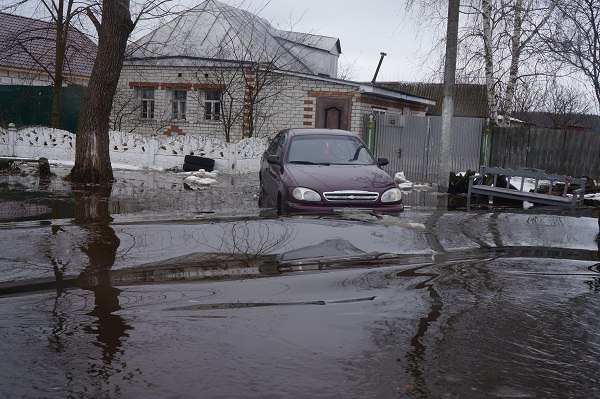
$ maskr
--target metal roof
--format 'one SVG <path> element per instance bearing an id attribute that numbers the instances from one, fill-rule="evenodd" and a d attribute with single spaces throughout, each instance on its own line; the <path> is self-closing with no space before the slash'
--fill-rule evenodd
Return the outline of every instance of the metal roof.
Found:
<path id="1" fill-rule="evenodd" d="M 56 45 L 55 24 L 48 22 L 0 12 L 0 67 L 28 70 L 44 71 L 44 68 L 54 73 L 54 57 Z M 97 50 L 97 45 L 81 32 L 73 27 L 69 30 L 68 46 L 63 74 L 82 77 L 90 77 Z"/>
<path id="2" fill-rule="evenodd" d="M 197 6 L 183 12 L 175 18 L 134 42 L 129 51 L 129 60 L 137 61 L 155 59 L 165 65 L 166 58 L 228 60 L 273 63 L 277 69 L 313 74 L 320 72 L 316 64 L 328 65 L 331 55 L 337 56 L 342 52 L 338 38 L 285 31 L 274 28 L 264 19 L 244 10 L 230 6 L 215 0 L 206 0 Z"/>
<path id="3" fill-rule="evenodd" d="M 454 112 L 454 116 L 488 118 L 488 112 L 486 86 L 478 84 L 455 84 Z M 429 108 L 427 115 L 441 115 L 443 99 L 443 83 L 431 83 L 391 82 L 376 82 L 374 86 L 405 93 L 410 95 L 427 98 L 435 101 L 435 106 Z"/>

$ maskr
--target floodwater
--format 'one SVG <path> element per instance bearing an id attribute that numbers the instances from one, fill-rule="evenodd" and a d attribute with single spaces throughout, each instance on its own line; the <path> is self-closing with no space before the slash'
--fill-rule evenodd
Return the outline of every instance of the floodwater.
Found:
<path id="1" fill-rule="evenodd" d="M 583 398 L 600 397 L 600 269 L 597 210 L 560 211 L 549 209 L 484 208 L 472 211 L 424 206 L 435 194 L 407 193 L 407 210 L 397 217 L 350 213 L 336 216 L 278 217 L 256 207 L 256 178 L 249 176 L 220 176 L 218 186 L 199 191 L 183 190 L 182 176 L 167 172 L 116 172 L 117 181 L 110 187 L 72 188 L 58 177 L 42 183 L 32 174 L 0 176 L 0 354 L 0 396 L 15 398 Z"/>

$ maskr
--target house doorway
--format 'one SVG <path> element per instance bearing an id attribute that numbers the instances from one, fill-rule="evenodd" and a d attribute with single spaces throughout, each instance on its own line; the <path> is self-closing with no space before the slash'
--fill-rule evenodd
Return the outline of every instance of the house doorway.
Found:
<path id="1" fill-rule="evenodd" d="M 320 128 L 341 129 L 346 130 L 350 130 L 351 98 L 349 97 L 317 97 L 316 112 L 315 127 Z"/>

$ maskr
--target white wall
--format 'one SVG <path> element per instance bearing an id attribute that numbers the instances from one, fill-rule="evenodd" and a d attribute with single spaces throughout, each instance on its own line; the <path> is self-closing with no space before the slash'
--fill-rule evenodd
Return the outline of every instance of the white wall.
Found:
<path id="1" fill-rule="evenodd" d="M 113 166 L 126 165 L 131 167 L 167 169 L 176 167 L 181 169 L 186 155 L 191 154 L 215 159 L 215 168 L 222 173 L 249 173 L 258 171 L 260 158 L 267 145 L 267 139 L 251 138 L 242 140 L 235 144 L 227 143 L 217 139 L 198 136 L 163 136 L 153 137 L 144 135 L 110 131 L 110 155 Z M 0 157 L 11 157 L 37 159 L 44 157 L 52 161 L 60 161 L 75 162 L 75 135 L 67 131 L 42 127 L 28 127 L 20 130 L 12 129 L 5 130 L 0 128 Z"/>
<path id="2" fill-rule="evenodd" d="M 42 86 L 52 86 L 53 82 L 49 76 L 44 71 L 28 70 L 22 70 L 11 68 L 0 67 L 0 85 L 19 85 Z M 87 86 L 89 78 L 65 76 L 65 80 L 64 87 L 68 84 L 73 84 Z"/>

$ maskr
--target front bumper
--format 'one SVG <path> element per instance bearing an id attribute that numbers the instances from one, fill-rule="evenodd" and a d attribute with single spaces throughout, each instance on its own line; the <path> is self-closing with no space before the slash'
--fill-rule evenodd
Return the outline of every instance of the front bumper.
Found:
<path id="1" fill-rule="evenodd" d="M 346 210 L 357 211 L 362 211 L 371 213 L 390 214 L 397 214 L 403 211 L 404 207 L 403 203 L 387 204 L 371 204 L 361 203 L 357 204 L 339 203 L 333 203 L 329 204 L 317 203 L 313 204 L 285 201 L 284 213 L 293 214 L 314 214 L 335 213 L 342 212 Z"/>

